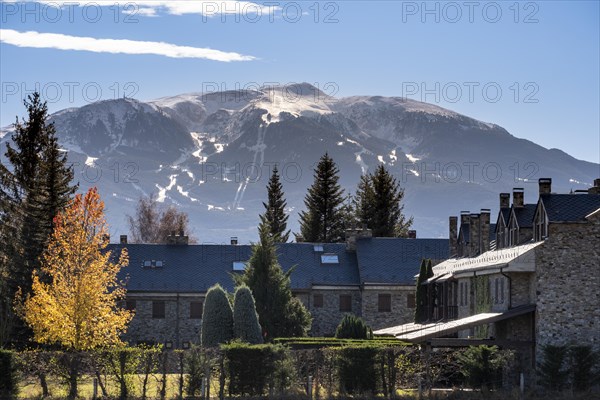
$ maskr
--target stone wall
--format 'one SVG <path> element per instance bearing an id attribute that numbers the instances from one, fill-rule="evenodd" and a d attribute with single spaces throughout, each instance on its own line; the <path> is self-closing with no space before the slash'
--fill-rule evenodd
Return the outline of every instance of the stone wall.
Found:
<path id="1" fill-rule="evenodd" d="M 159 344 L 169 342 L 176 348 L 182 347 L 185 343 L 199 343 L 201 319 L 190 319 L 190 301 L 203 301 L 204 297 L 200 295 L 194 296 L 160 295 L 129 293 L 127 299 L 136 301 L 135 315 L 130 323 L 127 331 L 123 337 L 124 340 L 134 345 L 140 342 L 150 342 Z M 165 318 L 152 318 L 153 301 L 165 301 Z"/>
<path id="2" fill-rule="evenodd" d="M 536 303 L 534 293 L 532 293 L 532 286 L 534 286 L 534 273 L 517 273 L 513 272 L 507 274 L 511 279 L 511 306 L 514 307 Z"/>
<path id="3" fill-rule="evenodd" d="M 311 330 L 309 336 L 333 336 L 338 325 L 346 312 L 340 311 L 340 295 L 350 295 L 352 298 L 352 308 L 351 313 L 361 317 L 361 295 L 360 291 L 357 287 L 356 289 L 313 289 L 308 297 L 308 307 L 313 319 Z M 323 295 L 323 307 L 315 307 L 314 302 L 315 295 Z"/>
<path id="4" fill-rule="evenodd" d="M 536 248 L 537 264 L 537 307 L 536 314 L 537 320 L 536 333 L 538 356 L 542 345 L 550 344 L 560 345 L 574 343 L 581 345 L 591 345 L 597 349 L 600 348 L 600 275 L 600 217 L 597 212 L 587 223 L 557 224 L 549 224 L 549 237 L 542 246 Z"/>
<path id="5" fill-rule="evenodd" d="M 390 327 L 412 322 L 414 321 L 414 307 L 408 307 L 408 297 L 415 294 L 415 286 L 405 286 L 403 287 L 384 287 L 364 288 L 362 292 L 362 316 L 366 323 L 374 330 Z M 389 294 L 391 297 L 391 311 L 379 311 L 379 294 Z"/>

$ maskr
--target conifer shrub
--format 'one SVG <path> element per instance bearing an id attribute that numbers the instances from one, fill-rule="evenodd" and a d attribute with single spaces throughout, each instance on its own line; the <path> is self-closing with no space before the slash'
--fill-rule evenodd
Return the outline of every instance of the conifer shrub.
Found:
<path id="1" fill-rule="evenodd" d="M 251 291 L 247 286 L 244 285 L 237 288 L 235 293 L 234 302 L 233 321 L 234 319 L 234 337 L 244 342 L 252 344 L 263 344 L 262 329 L 259 323 L 259 318 L 256 310 L 255 301 Z"/>
<path id="2" fill-rule="evenodd" d="M 370 328 L 366 324 L 363 319 L 352 314 L 346 314 L 338 326 L 336 332 L 335 337 L 339 339 L 345 338 L 352 339 L 370 339 Z"/>
<path id="3" fill-rule="evenodd" d="M 571 346 L 569 349 L 572 381 L 574 390 L 578 392 L 582 392 L 586 391 L 599 382 L 599 375 L 597 369 L 599 362 L 599 358 L 598 353 L 592 350 L 591 346 L 586 346 L 580 345 L 578 346 Z"/>
<path id="4" fill-rule="evenodd" d="M 204 304 L 201 332 L 201 343 L 202 347 L 215 347 L 221 344 L 229 342 L 233 337 L 233 312 L 225 290 L 218 284 L 208 290 Z"/>
<path id="5" fill-rule="evenodd" d="M 538 374 L 541 386 L 554 391 L 560 391 L 565 387 L 568 379 L 569 373 L 566 367 L 567 352 L 568 350 L 566 346 L 546 345 L 542 347 L 543 354 L 541 363 L 538 366 Z"/>

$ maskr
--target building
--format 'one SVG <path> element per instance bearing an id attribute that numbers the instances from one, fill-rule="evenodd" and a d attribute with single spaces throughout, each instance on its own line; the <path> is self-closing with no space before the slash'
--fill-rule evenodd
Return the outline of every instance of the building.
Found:
<path id="1" fill-rule="evenodd" d="M 513 204 L 509 206 L 509 194 L 501 193 L 496 228 L 496 243 L 490 242 L 490 248 L 484 244 L 479 252 L 471 243 L 480 235 L 486 237 L 480 217 L 461 213 L 461 234 L 457 234 L 457 217 L 450 217 L 450 244 L 458 243 L 458 252 L 450 248 L 450 253 L 459 255 L 434 266 L 434 276 L 427 280 L 431 320 L 425 324 L 404 324 L 376 331 L 379 335 L 392 335 L 403 340 L 435 346 L 462 346 L 485 343 L 520 349 L 525 369 L 532 371 L 544 345 L 565 345 L 574 343 L 600 349 L 600 234 L 600 179 L 588 190 L 564 194 L 552 193 L 550 178 L 539 179 L 539 198 L 536 204 L 523 204 L 523 189 L 513 190 Z"/>
<path id="2" fill-rule="evenodd" d="M 278 260 L 284 271 L 294 268 L 291 277 L 292 291 L 307 307 L 313 318 L 311 336 L 333 335 L 344 314 L 351 313 L 363 317 L 367 323 L 375 329 L 411 321 L 414 313 L 414 275 L 418 272 L 422 258 L 428 258 L 438 262 L 448 258 L 448 239 L 386 238 L 371 238 L 370 231 L 355 230 L 347 232 L 347 243 L 287 243 L 278 245 Z M 129 244 L 126 236 L 121 236 L 120 244 L 111 244 L 108 248 L 118 254 L 122 248 L 128 248 L 129 266 L 121 271 L 119 278 L 126 283 L 127 297 L 124 307 L 136 311 L 124 339 L 131 343 L 165 343 L 167 347 L 185 348 L 199 340 L 204 297 L 210 287 L 219 282 L 230 293 L 234 289 L 231 274 L 242 273 L 251 254 L 251 245 L 237 245 L 237 239 L 232 238 L 231 244 L 188 244 L 187 236 L 170 236 L 168 244 Z"/>

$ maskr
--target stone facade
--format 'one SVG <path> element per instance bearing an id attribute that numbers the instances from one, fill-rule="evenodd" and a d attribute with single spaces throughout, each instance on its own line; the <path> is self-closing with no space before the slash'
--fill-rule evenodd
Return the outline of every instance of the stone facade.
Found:
<path id="1" fill-rule="evenodd" d="M 537 252 L 536 292 L 537 298 L 536 323 L 536 334 L 538 346 L 538 356 L 540 347 L 546 344 L 553 344 L 557 345 L 575 343 L 582 345 L 591 345 L 597 349 L 600 348 L 600 270 L 600 215 L 598 211 L 585 223 L 549 224 L 549 235 L 544 244 Z"/>
<path id="2" fill-rule="evenodd" d="M 128 302 L 135 301 L 135 314 L 123 339 L 132 344 L 143 343 L 157 343 L 170 344 L 175 348 L 185 347 L 191 343 L 198 343 L 201 325 L 201 318 L 190 318 L 191 302 L 203 302 L 204 296 L 195 294 L 189 295 L 138 293 L 128 293 Z M 153 302 L 164 302 L 164 318 L 153 318 Z"/>
<path id="3" fill-rule="evenodd" d="M 362 292 L 362 309 L 361 313 L 366 323 L 374 330 L 380 329 L 392 326 L 408 323 L 414 321 L 414 304 L 415 286 L 376 286 L 374 287 L 365 287 Z M 380 310 L 380 295 L 386 296 L 389 295 L 390 301 L 390 306 L 389 311 Z"/>
<path id="4" fill-rule="evenodd" d="M 338 325 L 344 315 L 350 313 L 361 317 L 361 294 L 359 288 L 338 288 L 316 287 L 309 293 L 309 300 L 308 309 L 313 319 L 310 336 L 333 336 Z M 341 296 L 350 296 L 351 302 L 351 309 L 348 311 L 343 311 L 340 306 Z M 315 297 L 322 296 L 322 306 L 315 305 Z"/>
<path id="5" fill-rule="evenodd" d="M 412 322 L 414 315 L 414 300 L 409 296 L 414 296 L 414 286 L 379 286 L 362 289 L 358 287 L 315 287 L 311 290 L 294 292 L 295 296 L 307 307 L 313 319 L 310 336 L 333 336 L 338 325 L 344 315 L 350 313 L 364 318 L 367 324 L 375 329 Z M 128 302 L 135 301 L 135 314 L 123 339 L 131 344 L 144 343 L 169 343 L 175 348 L 181 348 L 199 342 L 202 319 L 190 317 L 191 302 L 203 302 L 204 294 L 189 294 L 185 295 L 141 293 L 130 292 L 127 297 Z M 379 311 L 379 294 L 391 296 L 390 311 Z M 165 318 L 153 318 L 153 302 L 164 302 Z M 348 296 L 350 308 L 346 311 L 343 307 L 344 296 Z"/>

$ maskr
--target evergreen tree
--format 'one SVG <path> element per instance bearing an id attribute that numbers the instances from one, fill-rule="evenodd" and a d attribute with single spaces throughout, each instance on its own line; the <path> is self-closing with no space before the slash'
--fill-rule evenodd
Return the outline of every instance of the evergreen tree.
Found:
<path id="1" fill-rule="evenodd" d="M 314 183 L 309 189 L 304 201 L 307 210 L 300 213 L 300 226 L 303 239 L 308 242 L 322 242 L 327 243 L 336 242 L 340 242 L 344 240 L 344 218 L 342 210 L 344 199 L 344 191 L 339 184 L 339 169 L 326 152 L 321 158 L 314 172 Z"/>
<path id="2" fill-rule="evenodd" d="M 436 306 L 437 296 L 437 288 L 436 283 L 431 283 L 427 285 L 426 303 L 427 305 L 427 319 L 431 321 L 434 317 L 434 310 Z M 426 278 L 429 279 L 434 276 L 431 258 L 427 260 L 426 274 Z"/>
<path id="3" fill-rule="evenodd" d="M 226 343 L 233 339 L 233 312 L 225 290 L 218 284 L 209 289 L 206 296 L 203 312 L 201 332 L 201 345 L 204 347 L 215 347 L 222 343 Z"/>
<path id="4" fill-rule="evenodd" d="M 8 277 L 2 289 L 3 297 L 0 306 L 3 319 L 9 314 L 16 291 L 20 288 L 23 294 L 28 295 L 31 290 L 33 272 L 39 270 L 40 258 L 52 232 L 54 219 L 67 204 L 78 187 L 71 184 L 73 177 L 73 171 L 67 164 L 66 154 L 61 153 L 58 146 L 54 125 L 48 122 L 48 111 L 46 103 L 42 101 L 37 92 L 27 98 L 24 102 L 28 115 L 27 120 L 16 120 L 12 143 L 8 142 L 6 154 L 10 167 L 0 164 L 0 219 L 2 226 L 0 237 L 4 244 L 0 252 L 0 267 Z M 12 337 L 18 341 L 25 341 L 31 333 L 24 329 L 22 321 L 17 321 Z"/>
<path id="5" fill-rule="evenodd" d="M 234 319 L 234 337 L 251 344 L 259 344 L 263 343 L 262 333 L 262 329 L 259 323 L 258 316 L 256 310 L 255 301 L 250 290 L 247 286 L 243 285 L 236 288 L 234 299 L 234 309 L 233 313 Z"/>
<path id="6" fill-rule="evenodd" d="M 264 214 L 260 215 L 261 224 L 269 223 L 270 233 L 275 243 L 284 243 L 288 242 L 290 232 L 287 228 L 287 221 L 289 216 L 285 214 L 285 208 L 287 204 L 285 199 L 279 174 L 277 167 L 275 166 L 267 187 L 268 193 L 268 199 L 267 203 L 262 202 L 265 209 Z"/>
<path id="7" fill-rule="evenodd" d="M 292 295 L 290 279 L 291 270 L 285 274 L 278 262 L 276 254 L 276 248 L 271 237 L 268 224 L 262 224 L 259 228 L 260 242 L 253 246 L 251 257 L 243 274 L 233 276 L 236 286 L 247 285 L 251 290 L 255 300 L 260 324 L 263 330 L 263 336 L 268 340 L 278 337 L 284 337 L 305 336 L 311 325 L 311 318 L 309 313 L 301 302 Z"/>
<path id="8" fill-rule="evenodd" d="M 401 203 L 404 196 L 404 192 L 397 181 L 381 163 L 377 168 L 374 174 L 363 175 L 360 180 L 355 198 L 355 204 L 357 216 L 361 224 L 365 225 L 373 231 L 373 236 L 378 237 L 407 237 L 409 228 L 412 224 L 413 218 L 407 219 L 403 214 L 404 207 Z"/>
<path id="9" fill-rule="evenodd" d="M 427 287 L 423 284 L 427 279 L 427 261 L 423 258 L 420 267 L 420 272 L 416 284 L 416 303 L 414 321 L 416 323 L 421 323 L 425 322 L 427 313 Z"/>

